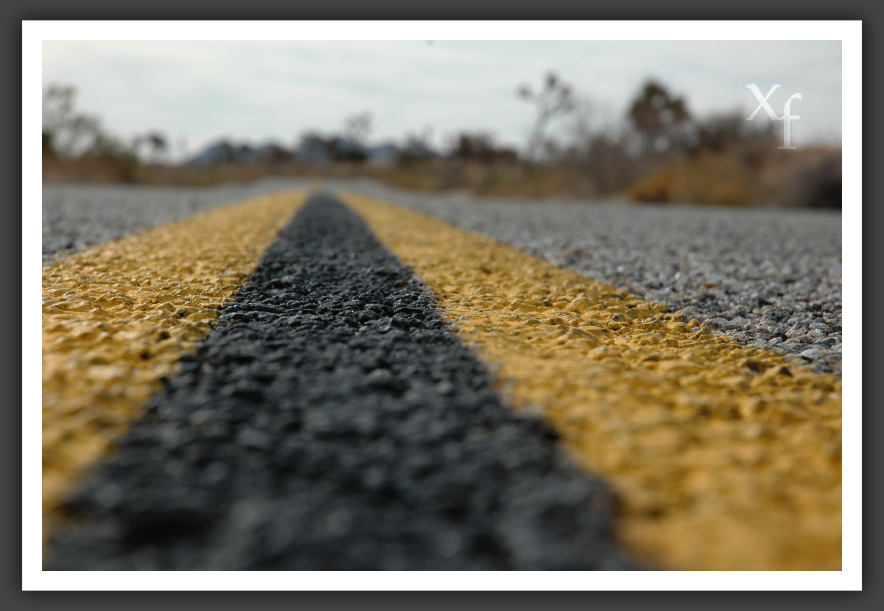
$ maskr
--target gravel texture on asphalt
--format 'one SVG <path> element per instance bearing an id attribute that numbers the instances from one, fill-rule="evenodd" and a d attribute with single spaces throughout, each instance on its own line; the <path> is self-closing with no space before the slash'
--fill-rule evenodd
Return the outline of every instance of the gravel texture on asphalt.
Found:
<path id="1" fill-rule="evenodd" d="M 80 525 L 53 541 L 47 569 L 260 569 L 357 570 L 380 569 L 524 569 L 619 570 L 635 568 L 613 543 L 612 524 L 615 502 L 607 486 L 581 472 L 558 448 L 551 427 L 503 406 L 489 386 L 489 375 L 443 323 L 427 288 L 379 244 L 362 220 L 328 196 L 314 196 L 272 246 L 247 285 L 222 312 L 217 327 L 154 399 L 114 455 L 71 497 L 66 508 Z"/>
<path id="2" fill-rule="evenodd" d="M 389 188 L 368 180 L 324 180 L 326 190 L 354 190 L 438 216 L 464 228 L 483 233 L 569 269 L 631 291 L 641 297 L 663 303 L 689 320 L 710 321 L 722 332 L 746 344 L 770 347 L 784 351 L 819 372 L 841 374 L 842 334 L 841 213 L 819 210 L 641 205 L 544 201 L 480 200 L 463 195 L 418 193 Z M 43 258 L 108 240 L 209 207 L 281 189 L 310 189 L 318 184 L 317 180 L 269 179 L 248 185 L 201 188 L 43 186 Z"/>
<path id="3" fill-rule="evenodd" d="M 563 267 L 628 290 L 642 298 L 662 303 L 688 320 L 708 321 L 741 343 L 783 350 L 816 371 L 841 375 L 842 339 L 842 232 L 840 211 L 666 205 L 633 205 L 622 203 L 529 202 L 506 200 L 480 200 L 460 195 L 426 195 L 399 191 L 363 182 L 360 191 L 437 216 L 465 229 L 483 233 Z"/>
<path id="4" fill-rule="evenodd" d="M 278 181 L 264 181 L 245 185 L 230 185 L 207 187 L 172 187 L 85 185 L 42 185 L 42 251 L 44 264 L 52 261 L 55 256 L 78 251 L 169 222 L 224 204 L 235 203 L 284 188 Z M 296 184 L 302 188 L 310 188 L 311 181 L 303 181 Z"/>

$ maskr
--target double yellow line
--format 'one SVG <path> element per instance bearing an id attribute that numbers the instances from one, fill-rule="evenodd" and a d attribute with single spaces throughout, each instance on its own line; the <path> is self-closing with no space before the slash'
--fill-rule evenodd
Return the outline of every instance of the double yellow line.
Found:
<path id="1" fill-rule="evenodd" d="M 340 197 L 369 223 L 376 235 L 434 291 L 441 310 L 460 336 L 494 372 L 500 392 L 511 406 L 540 414 L 557 426 L 567 450 L 586 469 L 608 480 L 619 494 L 618 537 L 631 553 L 662 568 L 745 570 L 805 569 L 839 570 L 841 566 L 841 381 L 791 365 L 771 352 L 742 346 L 693 321 L 684 322 L 661 306 L 556 267 L 517 250 L 424 215 L 353 194 Z M 236 292 L 305 197 L 287 193 L 216 210 L 70 257 L 44 270 L 43 359 L 44 514 L 52 517 L 62 497 L 140 414 L 140 407 L 177 369 L 177 360 L 209 331 L 217 309 Z"/>

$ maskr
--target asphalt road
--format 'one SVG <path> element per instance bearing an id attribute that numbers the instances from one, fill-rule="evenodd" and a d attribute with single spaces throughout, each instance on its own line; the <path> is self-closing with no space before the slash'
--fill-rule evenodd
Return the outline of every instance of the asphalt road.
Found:
<path id="1" fill-rule="evenodd" d="M 326 195 L 309 200 L 275 241 L 194 354 L 183 356 L 178 374 L 163 381 L 113 452 L 67 493 L 45 559 L 47 569 L 499 570 L 504 569 L 626 570 L 659 567 L 634 556 L 617 541 L 618 499 L 606 477 L 591 474 L 562 447 L 562 431 L 535 415 L 510 409 L 492 370 L 451 331 L 430 288 L 386 249 L 360 217 Z M 199 212 L 284 188 L 358 191 L 445 219 L 667 309 L 694 333 L 783 356 L 807 387 L 832 389 L 811 375 L 836 380 L 840 410 L 841 330 L 841 215 L 826 212 L 750 210 L 545 202 L 477 201 L 463 196 L 412 194 L 365 182 L 268 181 L 250 186 L 204 189 L 44 186 L 43 241 L 44 270 L 74 253 Z M 840 472 L 840 427 L 836 456 Z"/>
<path id="2" fill-rule="evenodd" d="M 215 330 L 135 424 L 116 455 L 67 504 L 67 510 L 89 525 L 55 541 L 48 569 L 91 570 L 506 570 L 623 570 L 631 567 L 612 542 L 612 495 L 605 485 L 582 474 L 555 445 L 552 429 L 502 406 L 490 386 L 487 372 L 444 325 L 427 290 L 381 246 L 360 219 L 330 197 L 314 197 L 280 236 L 246 285 L 224 311 Z"/>
<path id="3" fill-rule="evenodd" d="M 250 185 L 203 188 L 175 188 L 43 186 L 43 261 L 58 253 L 74 251 L 226 203 L 284 189 L 354 190 L 432 214 L 464 228 L 482 233 L 559 265 L 664 304 L 688 317 L 712 321 L 725 333 L 744 343 L 774 348 L 812 365 L 816 371 L 840 375 L 842 352 L 842 236 L 840 211 L 754 208 L 735 210 L 718 207 L 641 205 L 536 201 L 478 200 L 464 195 L 416 193 L 394 189 L 369 181 L 266 180 Z"/>

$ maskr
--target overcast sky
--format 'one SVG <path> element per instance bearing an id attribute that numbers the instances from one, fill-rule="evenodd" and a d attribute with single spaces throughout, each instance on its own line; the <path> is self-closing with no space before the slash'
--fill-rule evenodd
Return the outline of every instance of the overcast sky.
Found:
<path id="1" fill-rule="evenodd" d="M 429 130 L 433 144 L 440 145 L 459 130 L 489 131 L 502 143 L 523 147 L 534 119 L 534 108 L 515 95 L 519 84 L 539 85 L 545 73 L 553 70 L 591 104 L 593 119 L 619 120 L 643 81 L 652 76 L 686 99 L 693 115 L 738 109 L 747 117 L 759 103 L 746 85 L 753 83 L 765 94 L 775 82 L 781 85 L 768 102 L 780 114 L 787 97 L 799 92 L 803 98 L 792 102 L 792 143 L 798 146 L 816 142 L 841 144 L 841 41 L 328 41 L 56 41 L 42 41 L 42 82 L 76 86 L 78 110 L 99 116 L 106 130 L 126 138 L 152 129 L 165 132 L 176 154 L 192 154 L 219 137 L 255 145 L 270 140 L 291 147 L 305 130 L 339 131 L 347 116 L 368 110 L 372 115 L 371 141 L 400 140 L 407 134 Z"/>

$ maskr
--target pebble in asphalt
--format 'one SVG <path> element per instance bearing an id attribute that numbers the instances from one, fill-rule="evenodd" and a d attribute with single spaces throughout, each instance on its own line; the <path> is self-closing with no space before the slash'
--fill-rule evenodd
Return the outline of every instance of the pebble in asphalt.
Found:
<path id="1" fill-rule="evenodd" d="M 443 324 L 425 287 L 380 246 L 363 222 L 329 197 L 315 196 L 273 245 L 247 285 L 221 314 L 218 326 L 161 394 L 152 400 L 119 449 L 67 503 L 81 525 L 52 541 L 47 570 L 188 569 L 362 570 L 375 569 L 519 569 L 620 570 L 638 568 L 620 554 L 611 534 L 615 501 L 606 485 L 582 473 L 556 446 L 554 432 L 542 422 L 503 407 L 490 387 L 488 373 Z"/>

